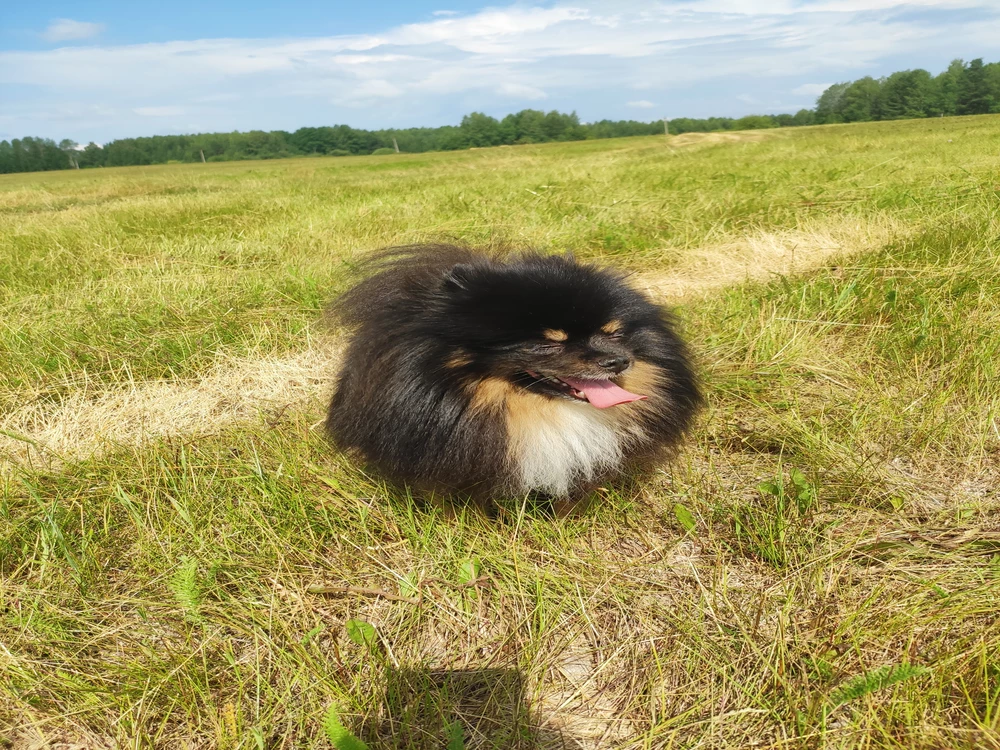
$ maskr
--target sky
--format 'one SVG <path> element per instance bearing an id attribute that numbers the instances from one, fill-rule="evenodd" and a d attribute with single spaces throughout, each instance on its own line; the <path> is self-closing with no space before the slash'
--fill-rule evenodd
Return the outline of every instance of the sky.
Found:
<path id="1" fill-rule="evenodd" d="M 526 108 L 577 112 L 582 120 L 725 116 L 789 112 L 812 107 L 819 92 L 834 82 L 919 67 L 938 73 L 954 58 L 1000 60 L 1000 0 L 579 0 L 487 4 L 465 0 L 370 0 L 366 2 L 303 0 L 173 0 L 168 3 L 105 0 L 39 1 L 5 6 L 0 27 L 0 140 L 28 135 L 100 143 L 127 136 L 259 129 L 274 130 L 343 123 L 362 128 L 456 125 L 464 114 L 477 110 L 497 117 Z"/>

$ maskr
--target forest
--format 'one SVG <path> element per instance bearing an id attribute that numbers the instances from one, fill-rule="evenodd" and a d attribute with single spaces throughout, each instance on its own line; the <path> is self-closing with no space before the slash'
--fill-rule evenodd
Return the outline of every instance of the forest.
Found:
<path id="1" fill-rule="evenodd" d="M 82 148 L 75 141 L 30 137 L 0 141 L 0 173 L 206 161 L 226 161 L 316 156 L 378 155 L 398 151 L 409 153 L 456 150 L 481 147 L 663 134 L 664 121 L 605 120 L 583 124 L 575 113 L 526 109 L 499 119 L 477 112 L 467 114 L 457 126 L 365 130 L 343 125 L 303 127 L 295 131 L 259 131 L 155 136 L 117 139 L 103 145 L 91 143 Z M 990 113 L 1000 111 L 1000 62 L 986 63 L 977 58 L 968 63 L 956 59 L 937 77 L 922 69 L 900 71 L 879 79 L 867 76 L 854 81 L 833 84 L 820 95 L 814 109 L 803 109 L 795 114 L 750 115 L 739 118 L 673 118 L 668 123 L 669 133 L 704 132 Z"/>

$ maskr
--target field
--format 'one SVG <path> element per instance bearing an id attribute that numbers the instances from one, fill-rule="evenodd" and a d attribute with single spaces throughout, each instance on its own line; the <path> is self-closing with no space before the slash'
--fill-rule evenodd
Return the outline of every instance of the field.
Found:
<path id="1" fill-rule="evenodd" d="M 1000 748 L 1000 116 L 471 150 L 455 153 L 91 170 L 0 177 L 0 748 L 329 748 L 341 725 L 374 748 Z M 319 427 L 343 336 L 320 319 L 359 256 L 380 246 L 429 239 L 538 247 L 628 268 L 635 283 L 676 308 L 696 352 L 709 403 L 690 442 L 673 463 L 635 489 L 609 488 L 582 516 L 563 518 L 512 498 L 500 516 L 428 506 L 390 489 L 330 449 Z"/>

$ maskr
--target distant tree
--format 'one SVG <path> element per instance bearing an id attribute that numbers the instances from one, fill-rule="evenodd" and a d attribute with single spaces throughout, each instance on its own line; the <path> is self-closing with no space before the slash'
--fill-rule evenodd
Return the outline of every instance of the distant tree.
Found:
<path id="1" fill-rule="evenodd" d="M 579 140 L 585 138 L 585 134 L 580 128 L 579 118 L 575 112 L 564 114 L 554 110 L 546 114 L 542 122 L 543 139 L 547 141 L 556 141 Z"/>
<path id="2" fill-rule="evenodd" d="M 966 64 L 960 59 L 955 59 L 949 64 L 948 68 L 933 79 L 933 87 L 927 114 L 930 116 L 953 115 L 957 114 L 958 87 Z"/>
<path id="3" fill-rule="evenodd" d="M 69 162 L 71 167 L 75 168 L 79 168 L 79 165 L 77 157 L 77 150 L 78 144 L 74 141 L 70 139 L 62 139 L 58 145 L 59 149 L 65 153 Z"/>
<path id="4" fill-rule="evenodd" d="M 818 97 L 815 112 L 816 123 L 837 123 L 843 121 L 841 110 L 843 96 L 850 84 L 846 82 L 831 85 Z"/>
<path id="5" fill-rule="evenodd" d="M 811 125 L 816 122 L 816 118 L 815 114 L 812 110 L 804 109 L 800 109 L 793 117 L 793 124 L 797 126 L 802 126 Z"/>
<path id="6" fill-rule="evenodd" d="M 866 76 L 853 82 L 844 90 L 840 105 L 840 113 L 844 122 L 863 122 L 872 120 L 878 111 L 878 102 L 881 90 L 881 84 L 870 76 Z"/>
<path id="7" fill-rule="evenodd" d="M 9 149 L 4 147 L 5 161 L 9 170 L 15 172 L 56 170 L 70 168 L 71 164 L 69 156 L 51 139 L 25 137 L 21 139 L 13 139 L 9 145 Z"/>
<path id="8" fill-rule="evenodd" d="M 930 104 L 932 87 L 930 74 L 926 70 L 919 69 L 893 73 L 882 83 L 877 109 L 878 119 L 886 120 L 925 117 Z"/>
<path id="9" fill-rule="evenodd" d="M 461 133 L 466 144 L 475 147 L 483 147 L 499 145 L 502 141 L 500 129 L 500 122 L 494 118 L 478 112 L 474 112 L 462 118 L 460 126 Z"/>
<path id="10" fill-rule="evenodd" d="M 515 143 L 541 143 L 547 140 L 544 128 L 545 113 L 537 110 L 526 109 L 512 116 L 515 129 Z"/>
<path id="11" fill-rule="evenodd" d="M 987 86 L 992 103 L 990 110 L 993 113 L 1000 113 L 1000 62 L 995 62 L 984 65 L 984 70 Z"/>
<path id="12" fill-rule="evenodd" d="M 737 130 L 743 130 L 764 129 L 776 127 L 775 119 L 769 115 L 750 115 L 735 120 L 732 124 L 732 129 Z"/>
<path id="13" fill-rule="evenodd" d="M 993 104 L 986 71 L 982 58 L 977 58 L 969 63 L 962 73 L 958 86 L 957 107 L 957 113 L 961 115 L 982 114 L 990 112 Z"/>
<path id="14" fill-rule="evenodd" d="M 14 150 L 10 143 L 5 139 L 0 142 L 0 174 L 17 172 L 14 155 Z"/>
<path id="15" fill-rule="evenodd" d="M 78 158 L 78 162 L 81 168 L 104 166 L 105 160 L 105 150 L 94 142 L 90 142 L 83 150 Z"/>

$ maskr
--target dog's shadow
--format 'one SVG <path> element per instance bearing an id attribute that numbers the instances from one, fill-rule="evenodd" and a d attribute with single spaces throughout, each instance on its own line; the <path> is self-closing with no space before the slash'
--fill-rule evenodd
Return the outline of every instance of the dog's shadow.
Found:
<path id="1" fill-rule="evenodd" d="M 520 672 L 512 667 L 461 670 L 390 669 L 380 712 L 363 725 L 360 735 L 372 749 L 413 750 L 460 750 L 581 750 L 582 745 L 558 730 L 538 727 L 525 695 L 525 680 Z"/>

